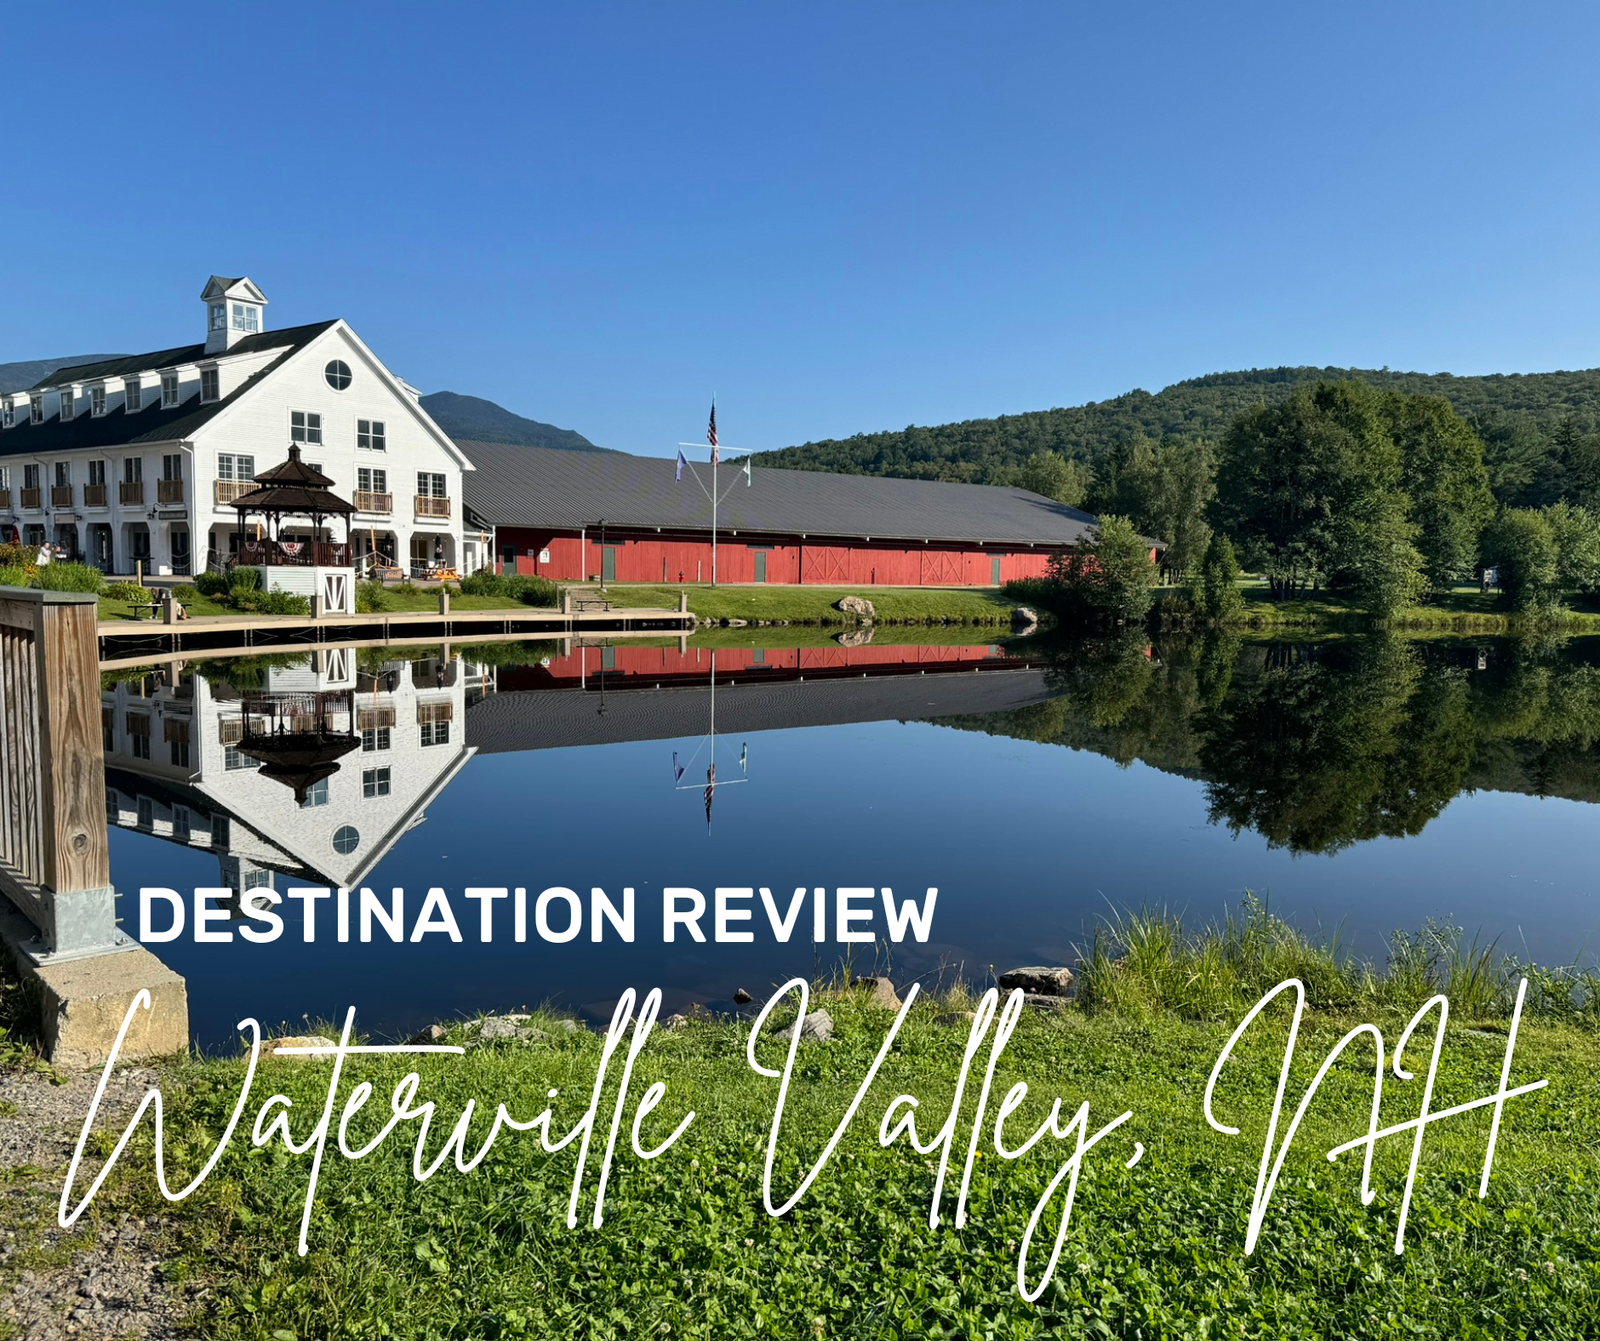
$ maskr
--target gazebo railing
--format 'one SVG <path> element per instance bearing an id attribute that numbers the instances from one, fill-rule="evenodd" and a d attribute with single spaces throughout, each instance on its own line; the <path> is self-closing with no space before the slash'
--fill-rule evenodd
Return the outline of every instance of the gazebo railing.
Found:
<path id="1" fill-rule="evenodd" d="M 300 541 L 246 540 L 240 542 L 237 562 L 244 565 L 281 566 L 347 567 L 352 565 L 352 547 L 347 543 L 316 540 Z"/>

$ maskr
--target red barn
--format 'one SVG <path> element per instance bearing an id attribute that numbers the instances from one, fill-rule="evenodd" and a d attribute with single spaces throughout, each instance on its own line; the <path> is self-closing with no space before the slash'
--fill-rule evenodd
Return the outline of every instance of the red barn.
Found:
<path id="1" fill-rule="evenodd" d="M 1024 489 L 764 468 L 754 462 L 747 483 L 742 462 L 723 464 L 717 475 L 719 501 L 715 542 L 716 579 L 728 583 L 797 583 L 851 586 L 994 586 L 1010 579 L 1043 575 L 1049 557 L 1078 543 L 1094 526 L 1093 516 Z M 497 570 L 558 579 L 676 584 L 712 580 L 711 467 L 693 462 L 678 480 L 673 459 L 464 441 L 458 443 L 477 468 L 464 475 L 467 542 L 493 558 Z"/>

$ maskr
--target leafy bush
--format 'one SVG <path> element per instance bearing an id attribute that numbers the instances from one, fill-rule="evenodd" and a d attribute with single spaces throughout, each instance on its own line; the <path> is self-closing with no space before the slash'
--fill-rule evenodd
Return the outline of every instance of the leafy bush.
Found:
<path id="1" fill-rule="evenodd" d="M 31 570 L 36 566 L 38 547 L 7 542 L 0 544 L 0 568 L 18 567 Z"/>
<path id="2" fill-rule="evenodd" d="M 1109 514 L 1101 518 L 1095 535 L 1066 553 L 1052 556 L 1038 600 L 1066 622 L 1097 623 L 1143 621 L 1150 611 L 1157 574 L 1147 542 L 1141 538 L 1127 519 Z"/>
<path id="3" fill-rule="evenodd" d="M 231 587 L 230 574 L 215 572 L 209 570 L 196 575 L 194 584 L 199 593 L 209 597 L 216 597 L 225 594 Z"/>
<path id="4" fill-rule="evenodd" d="M 1054 590 L 1044 578 L 1022 578 L 1009 580 L 1001 585 L 1001 594 L 1008 599 L 1021 603 L 1033 605 L 1048 604 Z"/>
<path id="5" fill-rule="evenodd" d="M 362 581 L 357 583 L 355 594 L 355 608 L 358 613 L 379 613 L 388 608 L 384 586 L 379 581 Z"/>
<path id="6" fill-rule="evenodd" d="M 245 612 L 278 615 L 306 615 L 310 613 L 311 606 L 309 598 L 275 589 L 267 591 L 234 588 L 227 598 L 227 603 L 237 610 Z"/>
<path id="7" fill-rule="evenodd" d="M 1484 543 L 1486 561 L 1498 569 L 1500 586 L 1515 610 L 1522 611 L 1555 605 L 1559 590 L 1559 547 L 1548 516 L 1537 510 L 1512 508 L 1504 511 L 1489 527 Z"/>
<path id="8" fill-rule="evenodd" d="M 558 584 L 538 576 L 497 574 L 485 569 L 461 579 L 459 590 L 465 595 L 494 597 L 515 600 L 527 605 L 538 607 L 552 607 L 559 604 L 561 590 Z"/>
<path id="9" fill-rule="evenodd" d="M 252 567 L 236 567 L 228 573 L 228 586 L 232 592 L 262 590 L 262 575 L 259 569 Z"/>
<path id="10" fill-rule="evenodd" d="M 91 593 L 98 593 L 104 585 L 104 575 L 100 570 L 83 564 L 64 562 L 53 562 L 36 570 L 36 582 L 41 589 L 46 590 Z"/>
<path id="11" fill-rule="evenodd" d="M 29 587 L 31 575 L 28 570 L 19 566 L 8 565 L 0 567 L 0 586 L 17 587 Z"/>
<path id="12" fill-rule="evenodd" d="M 134 582 L 119 582 L 108 584 L 101 594 L 110 599 L 127 602 L 139 602 L 148 599 L 150 590 Z"/>
<path id="13" fill-rule="evenodd" d="M 1243 607 L 1243 598 L 1238 588 L 1240 569 L 1231 541 L 1224 535 L 1216 532 L 1209 543 L 1202 561 L 1199 580 L 1194 593 L 1197 604 L 1210 619 L 1224 619 L 1237 613 Z"/>

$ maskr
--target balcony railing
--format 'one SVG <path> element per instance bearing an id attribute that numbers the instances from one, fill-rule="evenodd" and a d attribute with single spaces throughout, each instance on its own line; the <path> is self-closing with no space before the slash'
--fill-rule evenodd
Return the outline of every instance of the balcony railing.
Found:
<path id="1" fill-rule="evenodd" d="M 392 514 L 392 493 L 357 490 L 354 495 L 354 504 L 358 512 L 378 514 Z"/>
<path id="2" fill-rule="evenodd" d="M 89 508 L 105 508 L 108 504 L 108 489 L 106 485 L 102 484 L 89 484 L 84 486 L 84 507 Z"/>
<path id="3" fill-rule="evenodd" d="M 25 509 L 37 510 L 42 507 L 42 492 L 40 488 L 29 488 L 23 487 L 20 492 L 21 498 L 21 507 Z"/>
<path id="4" fill-rule="evenodd" d="M 157 502 L 162 505 L 179 504 L 185 502 L 185 482 L 181 479 L 162 479 L 157 482 Z"/>
<path id="5" fill-rule="evenodd" d="M 451 514 L 451 498 L 417 494 L 415 498 L 415 517 L 449 518 Z"/>
<path id="6" fill-rule="evenodd" d="M 221 479 L 214 481 L 214 503 L 219 506 L 230 504 L 236 499 L 258 487 L 251 480 L 230 481 Z"/>
<path id="7" fill-rule="evenodd" d="M 318 541 L 279 541 L 246 539 L 240 543 L 237 560 L 240 565 L 342 567 L 352 566 L 351 547 L 345 543 Z"/>
<path id="8" fill-rule="evenodd" d="M 8 509 L 12 506 L 11 499 L 11 490 L 8 488 L 0 489 L 0 509 Z"/>
<path id="9" fill-rule="evenodd" d="M 142 481 L 124 481 L 119 483 L 119 503 L 123 505 L 144 505 L 144 486 Z"/>
<path id="10" fill-rule="evenodd" d="M 51 485 L 51 507 L 56 508 L 70 508 L 73 504 L 73 487 L 68 483 L 67 485 Z"/>

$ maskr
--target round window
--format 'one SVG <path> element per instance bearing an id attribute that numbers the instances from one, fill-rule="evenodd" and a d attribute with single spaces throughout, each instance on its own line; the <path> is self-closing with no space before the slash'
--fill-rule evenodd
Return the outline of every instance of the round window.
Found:
<path id="1" fill-rule="evenodd" d="M 352 378 L 351 368 L 342 360 L 332 360 L 325 366 L 325 377 L 327 382 L 334 390 L 343 391 L 350 385 Z"/>
<path id="2" fill-rule="evenodd" d="M 335 851 L 343 855 L 347 855 L 355 850 L 360 842 L 360 836 L 358 830 L 352 826 L 344 825 L 337 829 L 333 835 L 332 842 Z"/>

